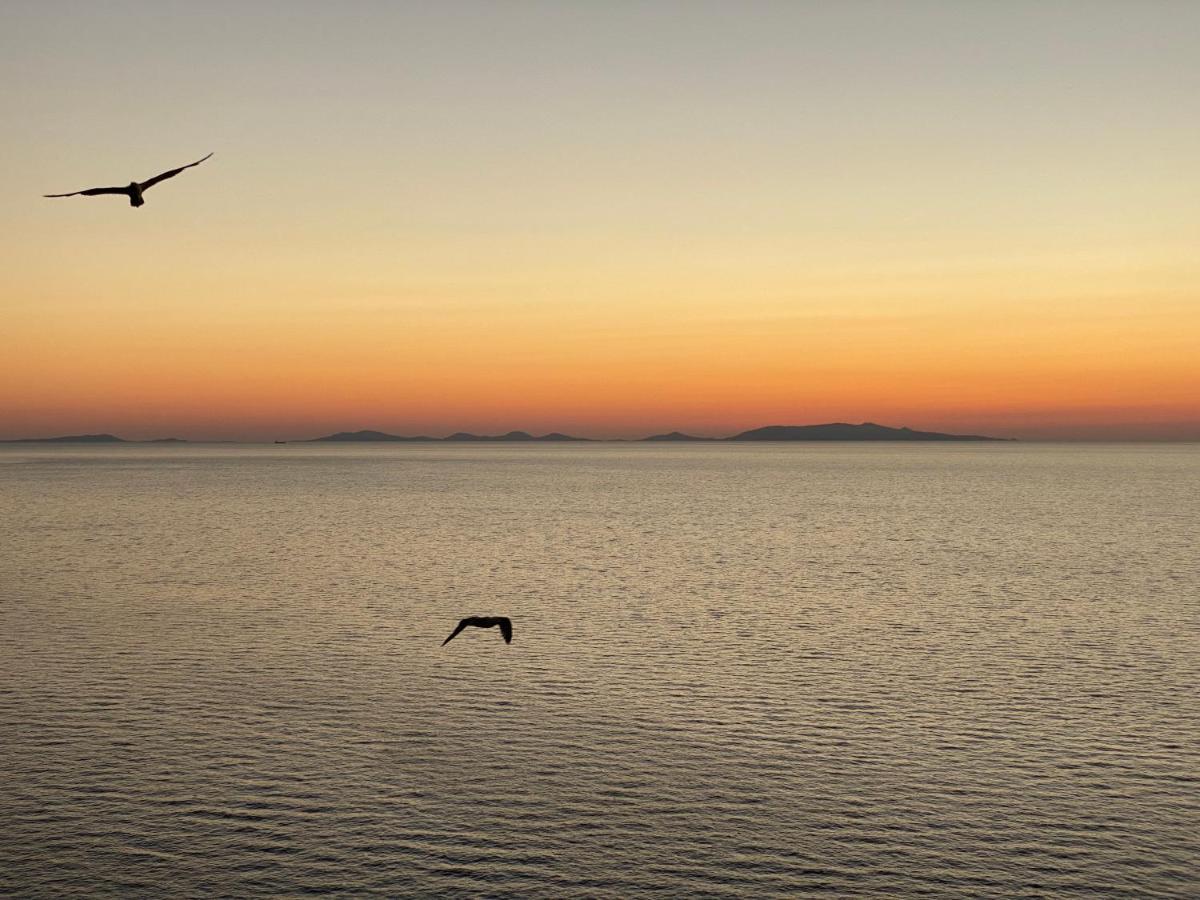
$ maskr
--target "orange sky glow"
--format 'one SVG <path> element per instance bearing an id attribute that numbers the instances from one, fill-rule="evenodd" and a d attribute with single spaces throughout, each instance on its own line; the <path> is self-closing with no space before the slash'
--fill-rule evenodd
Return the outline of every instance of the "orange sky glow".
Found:
<path id="1" fill-rule="evenodd" d="M 13 126 L 1 187 L 0 439 L 107 431 L 129 438 L 292 439 L 366 427 L 402 434 L 557 430 L 589 437 L 636 437 L 672 429 L 719 436 L 762 425 L 849 421 L 1026 438 L 1200 440 L 1200 109 L 1200 72 L 1189 36 L 1200 34 L 1200 11 L 1186 5 L 953 6 L 915 3 L 886 21 L 878 6 L 763 3 L 754 17 L 718 4 L 695 4 L 682 22 L 670 6 L 388 5 L 351 18 L 324 4 L 294 3 L 282 25 L 262 8 L 236 13 L 179 7 L 113 3 L 112 9 L 17 7 L 0 43 L 0 111 Z M 43 200 L 38 194 L 141 178 L 213 150 L 212 160 L 153 190 L 138 211 L 116 197 Z M 134 17 L 156 37 L 136 61 L 101 51 Z"/>

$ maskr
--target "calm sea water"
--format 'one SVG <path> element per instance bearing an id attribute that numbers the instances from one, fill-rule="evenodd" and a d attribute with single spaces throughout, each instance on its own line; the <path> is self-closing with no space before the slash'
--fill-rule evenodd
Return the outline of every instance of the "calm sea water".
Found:
<path id="1" fill-rule="evenodd" d="M 0 451 L 0 893 L 15 895 L 199 896 L 314 893 L 550 897 L 871 895 L 998 896 L 1197 896 L 1200 885 L 1200 446 L 870 445 L 611 446 L 7 446 Z M 509 614 L 515 642 L 474 628 L 439 648 L 458 617 Z"/>

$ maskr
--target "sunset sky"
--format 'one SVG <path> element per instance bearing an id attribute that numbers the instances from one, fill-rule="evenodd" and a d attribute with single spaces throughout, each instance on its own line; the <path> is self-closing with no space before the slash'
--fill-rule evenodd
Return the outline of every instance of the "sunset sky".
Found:
<path id="1" fill-rule="evenodd" d="M 618 438 L 674 429 L 718 435 L 767 424 L 851 421 L 1030 438 L 1200 438 L 1200 2 L 349 2 L 5 2 L 0 13 L 0 115 L 5 125 L 0 204 L 0 438 L 107 431 L 133 438 L 291 439 L 365 427 L 405 434 L 521 429 Z M 144 179 L 212 151 L 213 159 L 150 191 L 141 210 L 119 197 L 44 199 L 39 195 Z"/>

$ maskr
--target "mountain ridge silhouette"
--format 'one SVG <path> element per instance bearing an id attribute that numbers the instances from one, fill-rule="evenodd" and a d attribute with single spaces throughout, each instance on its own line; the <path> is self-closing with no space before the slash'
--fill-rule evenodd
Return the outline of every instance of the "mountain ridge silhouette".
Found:
<path id="1" fill-rule="evenodd" d="M 1009 441 L 1015 439 L 976 435 L 966 435 L 914 430 L 904 426 L 897 428 L 867 422 L 856 424 L 836 422 L 810 425 L 772 425 L 741 432 L 724 438 L 696 436 L 675 431 L 632 440 L 644 442 L 782 441 L 864 441 L 883 440 L 906 441 Z M 501 435 L 478 435 L 467 432 L 456 432 L 443 438 L 398 436 L 371 430 L 341 432 L 312 439 L 306 442 L 432 441 L 453 442 L 540 442 L 555 441 L 588 442 L 596 439 L 577 437 L 555 432 L 537 436 L 525 431 L 511 431 Z"/>
<path id="2" fill-rule="evenodd" d="M 735 442 L 770 441 L 1013 441 L 1017 439 L 975 435 L 964 435 L 914 430 L 904 426 L 897 428 L 866 422 L 858 424 L 836 422 L 810 425 L 771 425 L 745 431 L 726 437 L 703 437 L 675 431 L 633 439 L 611 439 L 624 442 Z M 602 442 L 609 440 L 578 437 L 556 432 L 539 435 L 517 430 L 498 435 L 479 435 L 467 432 L 456 432 L 444 437 L 396 435 L 376 430 L 365 429 L 351 432 L 343 431 L 315 438 L 275 442 L 280 443 L 362 443 L 387 442 L 462 443 L 477 442 L 500 443 L 529 443 Z M 167 438 L 131 440 L 107 433 L 98 433 L 35 438 L 0 439 L 0 443 L 150 443 L 161 444 L 190 443 L 187 439 Z M 220 443 L 258 443 L 254 441 L 244 442 L 216 441 Z"/>

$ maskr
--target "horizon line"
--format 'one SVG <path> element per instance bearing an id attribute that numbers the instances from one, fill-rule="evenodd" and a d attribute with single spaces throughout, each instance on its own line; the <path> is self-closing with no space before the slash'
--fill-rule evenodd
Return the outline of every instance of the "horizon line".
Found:
<path id="1" fill-rule="evenodd" d="M 540 435 L 517 429 L 495 434 L 480 434 L 458 430 L 441 437 L 423 434 L 413 435 L 395 434 L 374 429 L 360 429 L 353 431 L 336 431 L 313 438 L 264 439 L 260 440 L 219 439 L 211 440 L 168 437 L 133 439 L 122 438 L 111 432 L 82 433 L 33 438 L 0 439 L 0 443 L 43 443 L 47 442 L 82 443 L 284 443 L 327 442 L 331 443 L 448 442 L 589 442 L 694 441 L 701 442 L 732 441 L 737 439 L 767 441 L 775 439 L 787 441 L 806 438 L 750 436 L 766 432 L 786 432 L 825 435 L 829 429 L 853 429 L 853 434 L 872 434 L 871 440 L 888 440 L 879 433 L 899 435 L 898 440 L 1014 441 L 1018 438 L 930 431 L 901 426 L 885 426 L 868 420 L 858 423 L 835 421 L 809 424 L 775 424 L 746 429 L 724 436 L 687 433 L 676 430 L 657 432 L 640 437 L 610 438 L 581 437 L 558 431 L 549 431 Z M 828 440 L 838 439 L 823 436 L 809 439 Z M 860 436 L 849 440 L 865 440 Z"/>
<path id="2" fill-rule="evenodd" d="M 36 443 L 99 444 L 122 443 L 151 444 L 193 443 L 200 444 L 372 443 L 458 443 L 481 442 L 512 443 L 559 443 L 588 442 L 596 443 L 685 442 L 856 442 L 964 442 L 1107 443 L 1198 443 L 1200 436 L 1154 437 L 1134 436 L 1020 437 L 926 431 L 905 426 L 893 427 L 866 421 L 861 423 L 831 422 L 800 425 L 767 425 L 720 436 L 674 430 L 629 437 L 582 437 L 553 430 L 539 435 L 518 429 L 490 435 L 457 430 L 443 436 L 396 434 L 373 429 L 333 432 L 315 437 L 209 438 L 158 437 L 154 438 L 123 438 L 111 432 L 85 432 L 40 437 L 0 438 L 2 444 Z M 856 436 L 832 437 L 820 431 L 839 428 L 873 432 L 871 437 Z M 745 436 L 757 433 L 790 430 L 818 436 Z"/>

